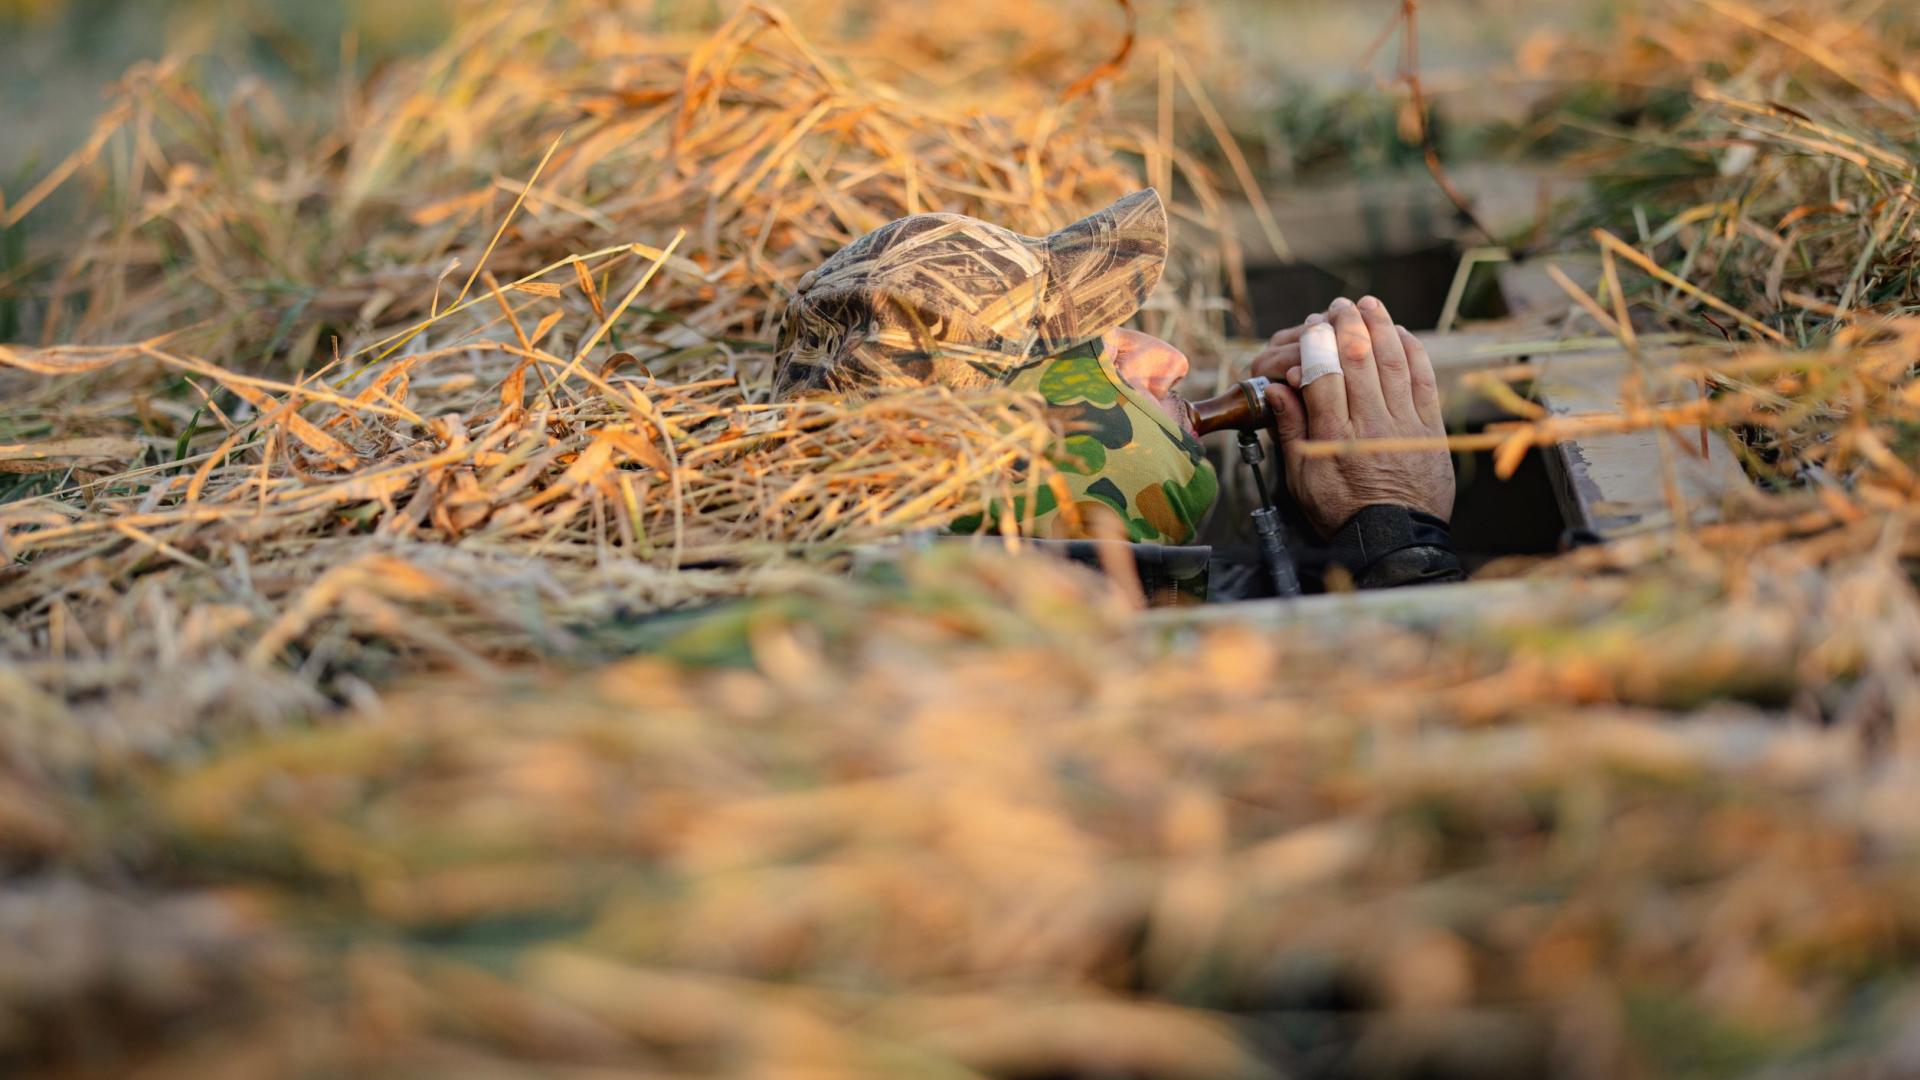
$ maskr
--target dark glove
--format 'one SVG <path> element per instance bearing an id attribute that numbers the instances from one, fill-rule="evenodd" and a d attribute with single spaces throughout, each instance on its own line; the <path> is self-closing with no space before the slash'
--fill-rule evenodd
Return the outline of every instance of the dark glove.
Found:
<path id="1" fill-rule="evenodd" d="M 1329 544 L 1329 564 L 1345 567 L 1359 588 L 1374 589 L 1465 580 L 1464 569 L 1453 547 L 1446 523 L 1431 515 L 1399 506 L 1377 505 L 1360 510 L 1335 533 Z"/>

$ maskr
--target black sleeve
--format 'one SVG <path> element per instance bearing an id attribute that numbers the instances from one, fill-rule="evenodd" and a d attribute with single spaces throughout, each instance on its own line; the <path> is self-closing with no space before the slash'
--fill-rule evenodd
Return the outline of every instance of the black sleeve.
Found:
<path id="1" fill-rule="evenodd" d="M 1378 505 L 1362 509 L 1335 533 L 1330 542 L 1329 562 L 1346 568 L 1360 589 L 1374 589 L 1465 580 L 1463 566 L 1454 550 L 1446 523 L 1435 517 L 1400 506 Z"/>

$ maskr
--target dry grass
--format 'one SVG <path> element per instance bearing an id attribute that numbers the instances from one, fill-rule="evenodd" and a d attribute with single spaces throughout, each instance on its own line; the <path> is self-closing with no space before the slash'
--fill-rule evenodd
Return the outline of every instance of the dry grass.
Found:
<path id="1" fill-rule="evenodd" d="M 645 307 L 652 319 L 619 328 L 640 344 L 765 342 L 785 287 L 847 240 L 899 215 L 933 209 L 984 214 L 1022 231 L 1044 234 L 1139 184 L 1117 156 L 1121 150 L 1164 157 L 1152 136 L 1103 121 L 1085 94 L 1062 103 L 1078 78 L 1101 71 L 1101 53 L 1064 72 L 1047 67 L 1044 50 L 1023 73 L 954 99 L 868 81 L 818 52 L 784 11 L 748 4 L 709 36 L 682 35 L 589 4 L 552 0 L 529 5 L 473 5 L 448 45 L 365 86 L 350 85 L 316 118 L 251 85 L 225 103 L 208 100 L 191 66 L 173 62 L 136 69 L 83 151 L 15 201 L 0 221 L 24 220 L 57 182 L 82 169 L 113 209 L 75 251 L 63 236 L 57 275 L 28 315 L 42 344 L 122 342 L 168 333 L 178 349 L 294 372 L 326 357 L 336 334 L 359 355 L 385 355 L 427 317 L 475 296 L 481 268 L 508 282 L 579 255 L 596 274 L 608 242 L 665 245 L 680 228 L 690 233 L 686 259 L 670 265 Z M 1201 203 L 1177 211 L 1204 229 L 1218 205 L 1206 173 L 1193 163 L 1183 177 Z M 946 71 L 911 26 L 869 40 Z M 1117 50 L 1128 25 L 1102 3 L 1106 35 Z"/>
<path id="2" fill-rule="evenodd" d="M 125 753 L 168 754 L 176 741 L 202 739 L 207 716 L 270 717 L 319 706 L 350 683 L 393 668 L 452 665 L 482 676 L 503 658 L 573 651 L 570 626 L 774 585 L 780 572 L 753 569 L 803 551 L 827 558 L 859 544 L 941 527 L 957 513 L 1010 505 L 1013 464 L 1040 456 L 1053 436 L 1040 403 L 1006 396 L 957 401 L 939 392 L 891 397 L 856 407 L 750 405 L 727 373 L 668 384 L 621 369 L 563 384 L 565 362 L 535 346 L 507 358 L 511 368 L 478 410 L 431 408 L 450 391 L 464 402 L 485 371 L 423 354 L 398 362 L 356 402 L 328 403 L 307 422 L 290 405 L 308 394 L 215 369 L 199 373 L 250 400 L 257 420 L 233 424 L 218 446 L 193 458 L 82 483 L 77 500 L 25 500 L 5 508 L 3 545 L 19 566 L 0 599 L 15 616 L 0 643 L 23 663 L 10 669 L 8 745 L 25 760 L 76 766 Z M 122 363 L 123 350 L 60 354 L 62 366 Z M 528 369 L 553 368 L 546 390 L 529 391 Z M 435 372 L 408 385 L 411 368 L 439 360 Z M 160 363 L 184 362 L 147 346 Z"/>
<path id="3" fill-rule="evenodd" d="M 1545 67 L 1594 68 L 1597 78 L 1630 86 L 1644 98 L 1681 91 L 1691 94 L 1685 115 L 1669 129 L 1598 127 L 1603 143 L 1581 160 L 1607 175 L 1619 201 L 1605 204 L 1618 230 L 1642 255 L 1726 304 L 1719 310 L 1700 311 L 1697 293 L 1672 283 L 1646 296 L 1647 307 L 1688 328 L 1716 336 L 1740 333 L 1802 347 L 1818 344 L 1849 323 L 1920 313 L 1920 267 L 1915 267 L 1915 220 L 1920 217 L 1920 79 L 1909 59 L 1920 29 L 1905 10 L 1886 7 L 1851 20 L 1780 4 L 1752 5 L 1736 0 L 1702 0 L 1661 6 L 1622 28 L 1621 47 L 1603 58 L 1573 46 L 1550 53 Z"/>
<path id="4" fill-rule="evenodd" d="M 1780 3 L 1752 4 L 1736 0 L 1662 0 L 1626 7 L 1612 36 L 1598 39 L 1535 37 L 1515 68 L 1523 80 L 1579 74 L 1566 93 L 1545 98 L 1540 132 L 1556 125 L 1581 131 L 1587 142 L 1563 163 L 1593 175 L 1593 196 L 1567 219 L 1578 224 L 1560 244 L 1531 244 L 1594 269 L 1589 288 L 1553 267 L 1570 301 L 1559 334 L 1618 338 L 1631 373 L 1619 408 L 1606 413 L 1496 424 L 1483 434 L 1451 440 L 1456 449 L 1491 449 L 1508 472 L 1529 449 L 1592 434 L 1659 427 L 1671 433 L 1675 456 L 1701 453 L 1693 433 L 1713 428 L 1732 433 L 1745 465 L 1767 494 L 1736 507 L 1735 524 L 1690 538 L 1736 548 L 1893 514 L 1903 523 L 1913 508 L 1920 293 L 1920 80 L 1909 59 L 1920 25 L 1905 7 L 1867 4 L 1857 16 Z M 1605 559 L 1620 566 L 1675 547 L 1672 535 L 1616 547 Z M 1525 381 L 1553 362 L 1545 355 L 1537 364 L 1486 375 L 1497 387 Z M 1594 119 L 1596 86 L 1613 90 L 1612 119 Z M 1827 539 L 1819 551 L 1858 554 L 1859 547 L 1832 546 Z M 1641 341 L 1660 333 L 1659 348 Z"/>
<path id="5" fill-rule="evenodd" d="M 8 653 L 27 659 L 20 707 L 60 730 L 76 701 L 106 716 L 162 712 L 176 733 L 232 704 L 226 679 L 188 694 L 138 683 L 148 661 L 247 673 L 300 670 L 292 701 L 330 693 L 368 635 L 471 668 L 566 638 L 559 625 L 599 611 L 669 607 L 743 587 L 738 575 L 678 573 L 683 567 L 827 556 L 1009 502 L 1006 468 L 1044 445 L 1045 421 L 1034 402 L 921 396 L 848 409 L 766 403 L 771 324 L 792 281 L 844 241 L 898 215 L 931 208 L 976 213 L 1036 233 L 1065 223 L 1136 185 L 1090 97 L 1062 83 L 1009 80 L 964 108 L 895 92 L 821 56 L 783 11 L 749 5 L 705 38 L 688 38 L 585 4 L 473 6 L 452 42 L 304 120 L 256 88 L 215 106 L 182 64 L 136 71 L 84 150 L 11 205 L 10 220 L 29 220 L 54 182 L 81 175 L 115 208 L 20 298 L 41 343 L 0 349 L 16 406 L 0 424 L 0 472 L 13 490 L 0 515 L 0 543 L 16 564 L 0 587 Z M 1202 225 L 1218 208 L 1202 171 L 1188 182 L 1208 203 L 1180 211 Z M 1219 261 L 1189 224 L 1190 267 Z M 434 627 L 408 611 L 437 603 L 458 622 Z M 188 616 L 192 600 L 217 601 L 219 615 Z"/>
<path id="6" fill-rule="evenodd" d="M 1710 4 L 1662 9 L 1598 51 L 1616 80 L 1701 86 L 1679 129 L 1636 133 L 1666 151 L 1753 158 L 1724 177 L 1696 166 L 1640 202 L 1602 205 L 1601 287 L 1570 298 L 1568 332 L 1692 333 L 1613 414 L 1518 423 L 1488 436 L 1505 453 L 1591 430 L 1668 427 L 1681 454 L 1703 423 L 1738 431 L 1769 487 L 1726 523 L 1583 551 L 1437 619 L 1333 608 L 1277 627 L 1234 616 L 1184 629 L 1142 618 L 1102 581 L 1037 561 L 944 549 L 846 575 L 849 551 L 1009 499 L 1003 465 L 1051 437 L 1033 401 L 920 395 L 854 407 L 767 404 L 764 342 L 783 286 L 844 239 L 896 214 L 937 205 L 1043 231 L 1147 177 L 1182 176 L 1182 274 L 1152 315 L 1183 339 L 1218 327 L 1219 197 L 1154 114 L 1180 67 L 1144 65 L 1061 102 L 1121 44 L 1115 7 L 985 10 L 981 37 L 936 36 L 876 5 L 858 45 L 810 44 L 780 12 L 749 7 L 708 36 L 561 2 L 466 8 L 457 41 L 311 113 L 256 96 L 214 105 L 178 67 L 141 72 L 72 174 L 118 212 L 8 285 L 33 339 L 0 347 L 10 405 L 0 427 L 0 542 L 0 1064 L 55 1073 L 844 1075 L 1826 1075 L 1911 1072 L 1920 878 L 1911 791 L 1920 720 L 1920 604 L 1910 580 L 1915 492 L 1914 123 L 1897 12 L 1882 6 L 1879 39 L 1827 17 Z M 1706 382 L 1706 400 L 1661 406 L 1663 387 Z"/>
<path id="7" fill-rule="evenodd" d="M 1891 563 L 1815 578 L 1764 554 L 1741 582 L 1715 586 L 1683 572 L 1577 590 L 1510 593 L 1441 631 L 1324 622 L 1281 633 L 1225 624 L 1171 648 L 1081 579 L 1038 565 L 948 557 L 909 561 L 901 584 L 826 583 L 633 639 L 663 653 L 594 669 L 414 683 L 325 728 L 293 731 L 115 785 L 125 799 L 88 807 L 79 793 L 14 791 L 15 858 L 83 873 L 102 859 L 141 882 L 193 891 L 136 913 L 45 876 L 12 887 L 5 917 L 70 942 L 102 940 L 10 1002 L 28 1021 L 13 1049 L 67 1059 L 107 1031 L 163 1076 L 226 1060 L 264 1074 L 638 1067 L 692 1075 L 816 1071 L 826 1074 L 1257 1076 L 1302 1071 L 1530 1075 L 1559 1060 L 1591 1063 L 1596 1074 L 1738 1071 L 1874 1045 L 1912 1020 L 1916 908 L 1910 768 L 1861 770 L 1862 736 L 1891 761 L 1911 760 L 1913 657 L 1909 594 Z M 1781 708 L 1831 712 L 1832 725 L 1783 723 Z"/>

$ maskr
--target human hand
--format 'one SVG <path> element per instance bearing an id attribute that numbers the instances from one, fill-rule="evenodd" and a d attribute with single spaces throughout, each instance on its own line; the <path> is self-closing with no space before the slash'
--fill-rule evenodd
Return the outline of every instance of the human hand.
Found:
<path id="1" fill-rule="evenodd" d="M 1361 450 L 1330 457 L 1306 457 L 1298 447 L 1303 440 L 1442 438 L 1445 434 L 1436 379 L 1426 348 L 1408 331 L 1394 324 L 1386 307 L 1369 296 L 1357 305 L 1343 298 L 1334 303 L 1326 316 L 1314 315 L 1303 326 L 1277 334 L 1253 362 L 1253 374 L 1269 378 L 1268 401 L 1278 419 L 1284 461 L 1291 492 L 1322 536 L 1331 536 L 1356 513 L 1370 505 L 1399 505 L 1449 521 L 1456 494 L 1451 458 L 1445 449 L 1387 452 Z M 1340 370 L 1313 379 L 1302 388 L 1302 345 L 1307 332 L 1320 325 L 1332 326 Z"/>

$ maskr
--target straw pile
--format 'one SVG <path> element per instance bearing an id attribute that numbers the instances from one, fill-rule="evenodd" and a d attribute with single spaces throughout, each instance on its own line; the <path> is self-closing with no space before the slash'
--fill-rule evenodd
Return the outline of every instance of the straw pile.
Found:
<path id="1" fill-rule="evenodd" d="M 0 347 L 7 380 L 0 657 L 0 1065 L 65 1075 L 516 1074 L 1087 1076 L 1903 1075 L 1920 1069 L 1920 837 L 1912 794 L 1920 733 L 1920 598 L 1913 592 L 1914 180 L 1920 102 L 1902 98 L 1912 16 L 1885 9 L 1875 34 L 1719 1 L 1625 26 L 1618 57 L 1666 24 L 1697 53 L 1662 80 L 1707 79 L 1677 129 L 1641 132 L 1705 160 L 1751 146 L 1745 169 L 1691 168 L 1635 207 L 1599 203 L 1600 290 L 1571 289 L 1569 312 L 1635 342 L 1654 329 L 1696 334 L 1617 415 L 1523 422 L 1491 434 L 1506 449 L 1603 427 L 1731 428 L 1770 487 L 1727 524 L 1646 537 L 1560 560 L 1439 620 L 1387 621 L 1354 609 L 1277 627 L 1228 616 L 1169 633 L 1099 579 L 1039 561 L 946 549 L 843 575 L 846 550 L 1006 500 L 1004 464 L 1051 437 L 1030 400 L 920 396 L 855 407 L 766 403 L 764 343 L 781 288 L 849 234 L 911 208 L 942 206 L 1043 230 L 1138 182 L 1120 154 L 1199 183 L 1206 173 L 1134 115 L 1127 85 L 1068 94 L 1114 47 L 1064 74 L 1041 39 L 1012 37 L 1013 76 L 981 80 L 992 47 L 878 19 L 847 67 L 772 9 L 746 8 L 705 38 L 561 2 L 466 9 L 455 42 L 312 115 L 255 97 L 213 106 L 179 68 L 144 71 L 74 171 L 125 210 L 10 284 L 24 341 Z M 1157 318 L 1195 328 L 1218 316 L 1202 273 L 1234 259 L 1215 248 Z M 891 93 L 869 76 L 920 60 L 915 93 L 966 86 L 974 112 Z M 1658 405 L 1666 378 L 1713 391 L 1694 404 Z M 1809 49 L 1846 47 L 1846 79 Z M 0 213 L 32 223 L 33 190 Z"/>
<path id="2" fill-rule="evenodd" d="M 7 654 L 26 659 L 11 708 L 60 740 L 130 737 L 115 717 L 143 715 L 155 730 L 132 741 L 149 751 L 222 710 L 278 716 L 385 662 L 359 651 L 370 637 L 465 666 L 564 643 L 566 622 L 670 606 L 746 587 L 738 574 L 679 574 L 687 566 L 824 555 L 1009 503 L 1006 467 L 1045 446 L 1046 424 L 1036 403 L 992 398 L 958 404 L 936 393 L 846 409 L 766 403 L 772 325 L 790 283 L 846 240 L 899 215 L 931 208 L 979 214 L 1040 234 L 1138 186 L 1117 159 L 1112 132 L 1076 123 L 1094 105 L 1067 82 L 1010 81 L 966 109 L 912 101 L 824 59 L 783 11 L 748 5 L 705 38 L 685 39 L 591 4 L 474 5 L 447 46 L 347 95 L 332 113 L 306 119 L 254 87 L 217 106 L 178 63 L 136 70 L 84 149 L 4 213 L 23 222 L 72 174 L 92 181 L 110 209 L 14 306 L 42 344 L 0 347 L 13 407 L 0 430 L 0 549 L 17 562 L 0 591 Z M 241 687 L 291 668 L 300 676 L 269 695 Z M 155 660 L 195 685 L 142 685 Z M 445 606 L 456 622 L 430 627 L 407 612 Z"/>
<path id="3" fill-rule="evenodd" d="M 1817 560 L 1872 547 L 1885 527 L 1904 534 L 1914 495 L 1915 365 L 1920 344 L 1920 77 L 1910 63 L 1920 24 L 1906 5 L 1842 14 L 1792 5 L 1692 0 L 1631 6 L 1611 37 L 1595 41 L 1537 37 L 1515 68 L 1522 79 L 1578 71 L 1583 80 L 1543 100 L 1535 132 L 1579 136 L 1565 162 L 1594 176 L 1594 197 L 1578 209 L 1565 243 L 1533 246 L 1598 265 L 1588 289 L 1557 268 L 1551 271 L 1572 302 L 1564 327 L 1619 338 L 1637 367 L 1619 414 L 1498 426 L 1477 444 L 1500 449 L 1510 465 L 1528 448 L 1590 432 L 1655 427 L 1673 431 L 1675 453 L 1689 453 L 1689 430 L 1715 428 L 1732 433 L 1747 469 L 1769 495 L 1738 507 L 1737 524 L 1692 538 L 1744 548 L 1798 534 L 1822 534 L 1808 552 Z M 1597 556 L 1617 566 L 1672 547 L 1673 537 L 1658 537 Z M 1512 383 L 1534 374 L 1523 367 L 1494 377 Z M 1865 524 L 1844 541 L 1826 530 Z M 1641 342 L 1654 332 L 1669 333 L 1656 349 Z M 1692 383 L 1707 394 L 1677 392 Z"/>
<path id="4" fill-rule="evenodd" d="M 1902 7 L 1846 18 L 1790 5 L 1753 6 L 1729 0 L 1656 7 L 1657 13 L 1626 21 L 1616 49 L 1539 45 L 1533 73 L 1556 67 L 1591 70 L 1604 85 L 1629 87 L 1607 121 L 1577 120 L 1596 145 L 1576 160 L 1602 172 L 1610 198 L 1599 205 L 1609 225 L 1627 231 L 1637 251 L 1736 308 L 1693 314 L 1694 328 L 1717 335 L 1740 333 L 1800 347 L 1818 343 L 1852 316 L 1896 315 L 1920 309 L 1914 254 L 1916 160 L 1920 158 L 1920 76 L 1910 62 L 1920 23 Z M 1663 288 L 1651 307 L 1686 297 Z M 1662 127 L 1661 120 L 1677 111 L 1680 119 Z"/>
<path id="5" fill-rule="evenodd" d="M 230 101 L 209 100 L 192 66 L 173 62 L 135 68 L 84 149 L 0 213 L 6 225 L 24 220 L 63 181 L 82 172 L 113 208 L 74 251 L 63 245 L 58 272 L 27 320 L 41 344 L 119 342 L 165 333 L 182 350 L 296 371 L 330 358 L 334 335 L 359 355 L 383 356 L 418 332 L 417 322 L 470 301 L 488 307 L 481 274 L 515 283 L 545 271 L 571 292 L 576 257 L 592 277 L 609 272 L 607 243 L 666 245 L 680 228 L 691 233 L 684 259 L 669 262 L 643 310 L 652 320 L 619 328 L 641 344 L 765 342 L 785 287 L 846 241 L 900 215 L 933 209 L 982 214 L 1027 233 L 1045 233 L 1139 185 L 1116 151 L 1165 155 L 1145 136 L 1087 124 L 1085 77 L 1107 71 L 1096 55 L 1065 71 L 1042 67 L 981 92 L 969 84 L 964 107 L 861 79 L 821 55 L 783 10 L 748 4 L 710 35 L 687 38 L 578 0 L 470 7 L 445 47 L 360 86 L 315 118 L 248 84 Z M 1218 206 L 1206 173 L 1195 166 L 1182 177 L 1208 206 Z M 897 61 L 918 56 L 912 41 L 876 34 Z M 1103 3 L 1108 40 L 1132 31 Z"/>
<path id="6" fill-rule="evenodd" d="M 9 983 L 13 1052 L 30 1060 L 135 1060 L 163 1077 L 223 1063 L 243 1073 L 502 1073 L 619 1066 L 684 1075 L 1540 1075 L 1734 1075 L 1768 1061 L 1828 1062 L 1912 1027 L 1919 881 L 1910 766 L 1862 773 L 1861 750 L 1911 762 L 1915 607 L 1891 565 L 1809 580 L 1763 560 L 1741 590 L 1667 574 L 1632 585 L 1488 600 L 1479 619 L 1420 633 L 1367 624 L 1269 632 L 1227 624 L 1170 647 L 1083 580 L 1037 563 L 913 560 L 895 584 L 823 583 L 712 617 L 633 631 L 653 655 L 583 671 L 418 683 L 323 728 L 291 731 L 111 786 L 118 799 L 18 786 L 8 799 L 14 864 L 40 868 L 8 887 L 9 941 L 60 941 L 55 964 Z M 1781 709 L 1830 714 L 1834 725 L 1782 725 Z M 105 874 L 140 882 L 95 893 L 75 881 Z"/>

